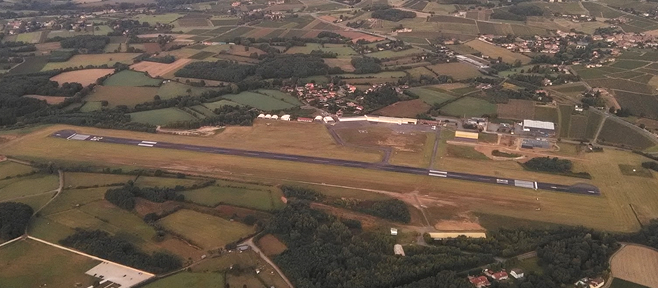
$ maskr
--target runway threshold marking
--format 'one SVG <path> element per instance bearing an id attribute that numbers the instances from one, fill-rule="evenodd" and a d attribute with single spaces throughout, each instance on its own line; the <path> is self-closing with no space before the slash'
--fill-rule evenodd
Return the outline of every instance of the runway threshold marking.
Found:
<path id="1" fill-rule="evenodd" d="M 147 147 L 153 147 L 153 144 L 149 144 L 139 143 L 138 146 Z"/>

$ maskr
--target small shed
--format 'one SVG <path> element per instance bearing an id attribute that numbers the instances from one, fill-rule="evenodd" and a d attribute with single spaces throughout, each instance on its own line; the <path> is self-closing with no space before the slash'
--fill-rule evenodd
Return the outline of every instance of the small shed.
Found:
<path id="1" fill-rule="evenodd" d="M 281 116 L 280 120 L 286 121 L 290 121 L 291 120 L 291 116 L 287 114 L 282 116 Z"/>
<path id="2" fill-rule="evenodd" d="M 268 114 L 263 117 L 266 119 L 271 119 L 272 117 L 272 115 Z"/>

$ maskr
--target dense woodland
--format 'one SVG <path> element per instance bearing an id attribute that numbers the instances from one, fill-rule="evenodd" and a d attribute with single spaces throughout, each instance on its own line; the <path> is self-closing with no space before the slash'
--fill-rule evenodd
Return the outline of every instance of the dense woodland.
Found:
<path id="1" fill-rule="evenodd" d="M 179 201 L 184 201 L 184 195 L 176 193 L 185 189 L 183 186 L 177 186 L 173 188 L 147 187 L 141 187 L 134 186 L 134 182 L 130 181 L 122 187 L 107 190 L 105 194 L 105 199 L 119 207 L 126 210 L 132 210 L 135 205 L 135 197 L 143 198 L 152 202 L 162 203 L 166 201 L 174 200 Z"/>
<path id="2" fill-rule="evenodd" d="M 382 71 L 381 64 L 381 60 L 377 58 L 369 57 L 352 57 L 351 63 L 355 69 L 354 73 L 356 74 L 377 73 Z"/>
<path id="3" fill-rule="evenodd" d="M 405 11 L 397 9 L 385 9 L 383 10 L 376 10 L 372 12 L 372 18 L 382 19 L 385 20 L 392 21 L 396 22 L 406 18 L 415 18 L 417 14 L 415 12 L 409 11 Z"/>
<path id="4" fill-rule="evenodd" d="M 364 95 L 363 104 L 366 111 L 373 111 L 400 101 L 409 100 L 414 98 L 414 96 L 400 93 L 392 86 L 384 86 L 372 91 L 371 91 Z"/>
<path id="5" fill-rule="evenodd" d="M 395 256 L 393 252 L 394 238 L 381 233 L 366 232 L 357 230 L 353 231 L 337 218 L 316 210 L 310 209 L 307 202 L 292 200 L 267 226 L 267 231 L 276 235 L 286 243 L 288 249 L 273 259 L 281 267 L 296 287 L 331 288 L 368 287 L 397 287 L 412 284 L 420 279 L 433 278 L 427 281 L 441 281 L 451 287 L 465 287 L 466 279 L 449 276 L 436 280 L 437 272 L 447 270 L 460 271 L 476 267 L 493 261 L 492 256 L 487 254 L 464 254 L 454 249 L 434 249 L 430 247 L 410 247 L 406 257 Z"/>
<path id="6" fill-rule="evenodd" d="M 33 213 L 33 209 L 29 206 L 23 203 L 9 202 L 0 203 L 0 239 L 5 240 L 11 240 L 24 234 L 30 219 Z"/>
<path id="7" fill-rule="evenodd" d="M 550 172 L 559 172 L 557 173 L 571 172 L 573 165 L 572 161 L 565 159 L 560 159 L 556 157 L 551 158 L 547 156 L 548 157 L 537 157 L 530 160 L 524 163 L 525 167 L 526 167 L 532 170 Z"/>
<path id="8" fill-rule="evenodd" d="M 110 40 L 109 36 L 87 35 L 81 35 L 73 37 L 58 39 L 53 39 L 60 42 L 62 48 L 69 49 L 76 49 L 83 53 L 104 53 L 104 49 L 107 44 L 109 44 Z"/>
<path id="9" fill-rule="evenodd" d="M 167 128 L 198 129 L 202 126 L 225 126 L 229 125 L 236 126 L 251 126 L 259 113 L 256 109 L 246 106 L 239 106 L 226 105 L 212 111 L 216 114 L 216 116 L 212 116 L 193 122 L 186 121 L 182 122 L 177 122 L 166 125 Z"/>
<path id="10" fill-rule="evenodd" d="M 182 267 L 182 260 L 171 254 L 164 252 L 155 252 L 150 254 L 140 251 L 138 247 L 127 241 L 104 231 L 94 230 L 93 231 L 80 229 L 73 234 L 60 241 L 61 244 L 101 258 L 120 263 L 125 265 L 157 274 L 169 272 L 178 269 Z"/>

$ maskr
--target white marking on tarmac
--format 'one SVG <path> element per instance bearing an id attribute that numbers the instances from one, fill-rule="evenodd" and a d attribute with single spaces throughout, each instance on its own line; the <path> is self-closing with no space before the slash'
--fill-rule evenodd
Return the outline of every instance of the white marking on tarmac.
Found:
<path id="1" fill-rule="evenodd" d="M 437 174 L 429 173 L 429 177 L 430 176 L 440 177 L 447 178 L 447 175 L 443 174 Z"/>
<path id="2" fill-rule="evenodd" d="M 157 144 L 157 142 L 149 141 L 141 141 L 142 143 L 149 144 Z"/>
<path id="3" fill-rule="evenodd" d="M 139 143 L 138 146 L 149 147 L 153 147 L 153 145 L 151 144 L 147 144 Z"/>

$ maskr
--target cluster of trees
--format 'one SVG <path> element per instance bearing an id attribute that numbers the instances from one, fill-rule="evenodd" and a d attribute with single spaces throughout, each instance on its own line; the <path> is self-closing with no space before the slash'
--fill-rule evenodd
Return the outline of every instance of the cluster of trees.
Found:
<path id="1" fill-rule="evenodd" d="M 181 201 L 185 200 L 184 195 L 176 193 L 185 189 L 183 186 L 177 186 L 173 188 L 148 187 L 142 188 L 133 185 L 133 181 L 130 181 L 120 188 L 108 189 L 105 194 L 104 198 L 114 205 L 126 210 L 132 210 L 135 206 L 135 198 L 139 197 L 154 202 L 161 203 L 172 200 Z"/>
<path id="2" fill-rule="evenodd" d="M 394 87 L 388 85 L 379 88 L 364 95 L 363 104 L 366 111 L 373 111 L 400 101 L 409 99 L 408 95 L 403 94 L 398 92 Z"/>
<path id="3" fill-rule="evenodd" d="M 382 71 L 381 64 L 381 60 L 377 58 L 369 57 L 352 57 L 351 63 L 355 69 L 354 73 L 356 74 L 377 73 Z"/>
<path id="4" fill-rule="evenodd" d="M 601 95 L 600 91 L 596 91 L 595 93 L 590 93 L 590 92 L 583 94 L 583 98 L 582 96 L 581 101 L 582 103 L 584 108 L 595 107 L 605 107 L 607 102 Z"/>
<path id="5" fill-rule="evenodd" d="M 17 53 L 31 52 L 36 51 L 36 47 L 32 44 L 21 42 L 16 42 L 8 41 L 6 42 L 0 42 L 0 63 L 19 63 L 23 61 L 23 57 Z"/>
<path id="6" fill-rule="evenodd" d="M 375 201 L 357 201 L 356 203 L 351 201 L 337 201 L 338 206 L 342 206 L 367 214 L 394 221 L 405 223 L 409 223 L 411 219 L 410 211 L 407 206 L 403 201 L 396 199 L 389 199 L 391 200 Z"/>
<path id="7" fill-rule="evenodd" d="M 392 21 L 396 22 L 406 18 L 414 18 L 416 17 L 416 13 L 411 11 L 407 11 L 396 9 L 390 8 L 392 9 L 376 10 L 372 12 L 372 17 L 374 18 Z"/>
<path id="8" fill-rule="evenodd" d="M 317 75 L 326 75 L 330 70 L 327 64 L 325 64 L 321 57 L 310 55 L 296 54 L 294 55 L 273 55 L 266 58 L 256 65 L 244 65 L 228 61 L 206 62 L 197 62 L 191 63 L 176 72 L 174 76 L 181 77 L 185 77 L 216 80 L 230 82 L 240 82 L 250 76 L 257 76 L 257 78 L 266 79 L 276 78 L 305 77 Z"/>
<path id="9" fill-rule="evenodd" d="M 500 19 L 520 21 L 525 21 L 527 18 L 527 16 L 542 16 L 544 12 L 540 7 L 532 5 L 516 5 L 509 7 L 507 10 L 503 9 L 497 9 L 492 13 L 491 17 L 495 19 Z"/>
<path id="10" fill-rule="evenodd" d="M 383 233 L 356 231 L 351 230 L 338 218 L 310 208 L 307 202 L 293 200 L 267 224 L 266 231 L 274 234 L 284 241 L 288 249 L 283 253 L 273 259 L 283 270 L 296 287 L 332 288 L 339 287 L 406 287 L 423 287 L 413 285 L 420 280 L 447 284 L 440 287 L 465 287 L 466 277 L 436 275 L 440 271 L 460 271 L 477 267 L 483 264 L 494 262 L 491 255 L 475 253 L 471 254 L 460 253 L 458 250 L 416 246 L 405 247 L 406 257 L 393 255 L 393 247 L 395 239 Z"/>
<path id="11" fill-rule="evenodd" d="M 87 35 L 79 35 L 77 36 L 61 39 L 57 39 L 54 41 L 60 41 L 61 47 L 69 49 L 76 49 L 82 52 L 91 53 L 104 53 L 104 49 L 107 44 L 109 44 L 110 40 L 109 36 Z"/>
<path id="12" fill-rule="evenodd" d="M 141 251 L 131 243 L 116 236 L 113 236 L 104 231 L 94 230 L 93 231 L 80 229 L 73 234 L 60 241 L 62 245 L 70 247 L 98 257 L 157 274 L 173 271 L 182 267 L 182 261 L 177 257 L 171 254 L 164 252 L 155 252 L 150 255 Z"/>
<path id="13" fill-rule="evenodd" d="M 161 63 L 169 64 L 174 62 L 176 61 L 176 57 L 171 55 L 159 56 L 161 57 L 156 56 L 152 56 L 149 54 L 142 54 L 136 58 L 137 60 Z"/>
<path id="14" fill-rule="evenodd" d="M 28 205 L 22 203 L 12 202 L 4 202 L 0 204 L 0 239 L 5 240 L 10 240 L 23 235 L 33 213 L 33 209 Z"/>
<path id="15" fill-rule="evenodd" d="M 312 50 L 310 53 L 310 55 L 317 56 L 321 58 L 337 58 L 338 54 L 334 52 L 327 51 L 321 50 Z"/>
<path id="16" fill-rule="evenodd" d="M 326 198 L 325 195 L 318 192 L 312 189 L 301 187 L 284 185 L 280 187 L 285 196 L 289 198 L 294 198 L 307 200 L 317 202 L 321 202 Z"/>
<path id="17" fill-rule="evenodd" d="M 529 169 L 534 170 L 548 172 L 556 172 L 558 173 L 571 172 L 573 165 L 572 161 L 567 159 L 560 159 L 556 157 L 551 158 L 547 156 L 548 157 L 539 157 L 533 158 L 525 163 L 525 167 Z"/>
<path id="18" fill-rule="evenodd" d="M 620 241 L 631 241 L 639 244 L 646 245 L 658 249 L 658 219 L 653 219 L 649 224 L 642 227 L 641 230 L 635 233 L 626 235 L 622 235 L 621 237 L 618 237 Z"/>
<path id="19" fill-rule="evenodd" d="M 228 125 L 251 126 L 258 113 L 256 109 L 246 106 L 238 106 L 226 105 L 212 111 L 217 115 L 192 122 L 188 121 L 171 123 L 166 126 L 172 128 L 196 129 L 202 126 L 224 126 Z"/>

